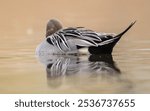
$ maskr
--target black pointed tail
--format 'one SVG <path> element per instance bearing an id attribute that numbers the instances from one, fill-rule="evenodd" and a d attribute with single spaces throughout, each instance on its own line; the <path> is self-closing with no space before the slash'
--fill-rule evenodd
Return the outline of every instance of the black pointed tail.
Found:
<path id="1" fill-rule="evenodd" d="M 136 23 L 136 22 L 137 21 L 133 22 L 122 32 L 114 37 L 115 40 L 116 38 L 116 41 L 113 41 L 117 43 L 124 34 Z"/>
<path id="2" fill-rule="evenodd" d="M 122 32 L 114 37 L 112 37 L 114 38 L 110 40 L 109 44 L 112 45 L 112 49 L 116 44 L 127 31 L 136 23 L 136 22 L 137 21 L 133 22 Z"/>
<path id="3" fill-rule="evenodd" d="M 113 50 L 113 48 L 123 35 L 136 23 L 136 21 L 132 23 L 124 30 L 124 31 L 112 38 L 101 43 L 100 43 L 98 47 L 89 47 L 89 52 L 92 54 L 111 54 Z"/>

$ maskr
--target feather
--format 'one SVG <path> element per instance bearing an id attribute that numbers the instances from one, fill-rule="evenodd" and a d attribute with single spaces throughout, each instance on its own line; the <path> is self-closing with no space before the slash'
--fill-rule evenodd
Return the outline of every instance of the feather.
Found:
<path id="1" fill-rule="evenodd" d="M 72 42 L 75 44 L 75 45 L 87 47 L 92 46 L 99 46 L 94 42 L 93 42 L 81 39 L 71 39 L 67 41 Z"/>

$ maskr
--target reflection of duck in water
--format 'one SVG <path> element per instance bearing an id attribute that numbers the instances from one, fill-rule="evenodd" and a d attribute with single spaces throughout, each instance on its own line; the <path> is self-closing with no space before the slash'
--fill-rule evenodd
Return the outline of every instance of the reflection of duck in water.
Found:
<path id="1" fill-rule="evenodd" d="M 55 58 L 54 60 L 48 59 L 46 60 L 50 60 L 48 64 L 48 61 L 46 62 L 47 66 L 46 64 L 47 81 L 49 86 L 57 87 L 61 85 L 65 78 L 65 77 L 73 75 L 83 75 L 81 74 L 87 75 L 91 75 L 88 77 L 91 77 L 93 75 L 101 76 L 103 77 L 105 75 L 112 77 L 110 76 L 118 76 L 119 73 L 120 75 L 120 71 L 116 66 L 113 60 L 112 55 L 90 55 L 90 56 L 87 60 L 83 60 L 77 56 L 61 57 Z M 85 57 L 86 59 L 86 56 Z M 52 61 L 54 62 L 51 62 Z"/>
<path id="2" fill-rule="evenodd" d="M 52 61 L 54 61 L 53 63 L 51 62 L 47 64 L 46 68 L 47 78 L 47 82 L 48 86 L 55 88 L 56 88 L 62 85 L 63 83 L 64 77 L 71 75 L 76 74 L 78 73 L 80 68 L 79 66 L 80 66 L 78 62 L 78 57 L 76 56 L 72 56 L 68 57 L 59 57 Z"/>
<path id="3" fill-rule="evenodd" d="M 79 49 L 86 48 L 88 48 L 88 51 L 92 54 L 111 54 L 114 46 L 127 31 L 133 26 L 135 22 L 128 26 L 124 31 L 117 35 L 116 34 L 104 33 L 98 33 L 94 31 L 88 29 L 82 28 L 84 27 L 67 28 L 63 29 L 61 24 L 56 20 L 50 20 L 47 25 L 46 32 L 46 37 L 41 44 L 37 47 L 36 52 L 38 54 L 42 52 L 48 53 L 51 54 L 72 54 L 79 53 Z"/>
<path id="4" fill-rule="evenodd" d="M 47 76 L 49 78 L 53 78 L 62 76 L 67 75 L 65 76 L 74 74 L 78 73 L 80 67 L 79 66 L 81 65 L 79 65 L 77 56 L 72 56 L 70 57 L 60 57 L 56 59 L 54 63 L 52 63 L 48 64 L 46 68 Z"/>
<path id="5" fill-rule="evenodd" d="M 62 76 L 66 76 L 75 74 L 79 73 L 78 74 L 86 73 L 87 74 L 95 73 L 93 74 L 100 74 L 104 73 L 111 74 L 116 74 L 120 73 L 120 71 L 116 66 L 113 60 L 112 55 L 90 55 L 90 56 L 87 60 L 86 58 L 87 56 L 72 56 L 62 56 L 56 55 L 58 56 L 46 55 L 42 55 L 38 57 L 41 62 L 46 65 L 46 70 L 48 79 L 49 78 L 54 78 Z M 85 59 L 83 61 L 81 58 L 82 57 Z"/>
<path id="6" fill-rule="evenodd" d="M 90 70 L 91 72 L 95 71 L 93 72 L 97 74 L 101 73 L 106 74 L 107 73 L 108 74 L 112 74 L 110 75 L 115 74 L 119 74 L 120 72 L 120 71 L 116 66 L 114 60 L 113 62 L 113 58 L 112 55 L 92 55 L 89 57 L 90 65 L 89 63 Z"/>

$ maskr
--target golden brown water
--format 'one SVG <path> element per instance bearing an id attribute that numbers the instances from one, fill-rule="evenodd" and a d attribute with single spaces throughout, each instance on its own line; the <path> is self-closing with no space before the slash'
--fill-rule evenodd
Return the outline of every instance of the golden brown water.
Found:
<path id="1" fill-rule="evenodd" d="M 0 93 L 150 93 L 150 35 L 149 31 L 150 27 L 150 16 L 149 12 L 150 8 L 150 0 L 125 0 L 127 1 L 114 0 L 52 0 L 39 1 L 35 0 L 28 0 L 24 1 L 16 0 L 11 1 L 5 0 L 1 0 L 0 3 L 0 73 Z M 128 26 L 133 21 L 137 20 L 136 24 L 121 40 L 114 49 L 113 55 L 113 59 L 116 63 L 116 67 L 121 70 L 121 74 L 107 74 L 94 71 L 91 71 L 91 64 L 98 64 L 94 62 L 89 63 L 88 56 L 82 56 L 78 58 L 73 59 L 73 61 L 81 63 L 77 64 L 73 62 L 73 66 L 70 68 L 76 69 L 76 72 L 72 73 L 72 75 L 65 75 L 57 77 L 52 77 L 47 74 L 46 66 L 39 61 L 35 54 L 35 47 L 44 39 L 46 22 L 52 18 L 56 18 L 60 20 L 65 27 L 72 26 L 83 26 L 96 31 L 103 32 L 113 32 L 118 33 Z M 64 60 L 61 61 L 72 61 L 72 58 L 61 58 Z M 62 60 L 57 58 L 57 60 Z"/>

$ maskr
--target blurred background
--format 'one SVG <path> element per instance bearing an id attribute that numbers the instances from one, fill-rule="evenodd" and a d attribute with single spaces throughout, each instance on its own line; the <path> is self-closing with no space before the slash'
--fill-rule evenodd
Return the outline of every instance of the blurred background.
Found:
<path id="1" fill-rule="evenodd" d="M 150 50 L 150 32 L 149 34 L 150 24 L 150 0 L 126 0 L 122 1 L 118 0 L 55 0 L 12 0 L 14 1 L 6 0 L 0 0 L 0 65 L 0 93 L 67 93 L 109 93 L 149 93 L 150 91 L 149 85 L 150 81 L 150 74 L 149 76 L 150 68 L 150 56 L 149 58 Z M 118 92 L 113 90 L 106 90 L 109 88 L 98 87 L 97 89 L 97 84 L 94 85 L 92 89 L 85 88 L 85 90 L 81 92 L 82 87 L 74 91 L 72 91 L 68 88 L 77 89 L 72 86 L 68 86 L 69 83 L 65 83 L 65 85 L 57 90 L 53 90 L 47 87 L 46 82 L 46 76 L 45 69 L 42 64 L 39 63 L 35 56 L 35 49 L 38 44 L 42 41 L 45 36 L 45 30 L 47 21 L 53 18 L 60 20 L 64 27 L 69 27 L 82 26 L 94 30 L 98 32 L 111 32 L 118 33 L 125 29 L 130 23 L 136 20 L 138 21 L 133 28 L 124 36 L 114 50 L 113 56 L 118 65 L 128 79 L 133 82 L 134 86 L 132 91 L 124 90 L 118 90 Z M 113 87 L 121 87 L 118 82 Z M 106 87 L 110 85 L 110 83 L 105 82 Z M 85 86 L 79 84 L 78 86 Z M 93 90 L 93 92 L 89 91 Z"/>
<path id="2" fill-rule="evenodd" d="M 0 32 L 1 36 L 7 36 L 8 34 L 13 35 L 22 35 L 29 34 L 34 34 L 38 32 L 39 33 L 44 35 L 45 31 L 45 26 L 48 20 L 52 18 L 56 18 L 60 20 L 64 26 L 64 27 L 71 26 L 84 26 L 94 30 L 108 32 L 115 32 L 119 31 L 131 22 L 137 20 L 138 22 L 136 26 L 136 31 L 140 33 L 140 34 L 135 33 L 134 36 L 139 36 L 143 35 L 144 37 L 147 36 L 149 30 L 148 25 L 149 27 L 149 21 L 150 17 L 149 12 L 149 7 L 150 3 L 149 0 L 131 0 L 133 1 L 128 0 L 124 1 L 116 0 L 81 0 L 83 1 L 77 0 L 43 0 L 45 1 L 29 0 L 24 1 L 16 0 L 12 1 L 4 0 L 0 0 L 0 6 L 1 20 L 0 22 L 1 28 Z"/>

